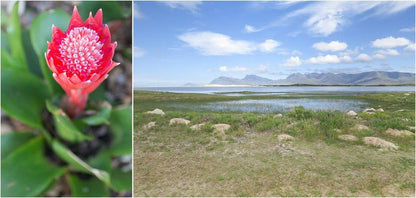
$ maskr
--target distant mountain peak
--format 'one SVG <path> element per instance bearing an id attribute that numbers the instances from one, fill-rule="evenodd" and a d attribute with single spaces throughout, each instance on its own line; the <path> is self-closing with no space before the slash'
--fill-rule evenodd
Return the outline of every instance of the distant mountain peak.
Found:
<path id="1" fill-rule="evenodd" d="M 229 85 L 282 85 L 299 84 L 332 85 L 387 85 L 410 84 L 414 84 L 415 80 L 415 74 L 413 73 L 396 72 L 376 71 L 372 71 L 366 72 L 352 74 L 340 73 L 308 73 L 304 74 L 300 73 L 294 73 L 290 75 L 285 79 L 274 80 L 266 78 L 251 74 L 252 75 L 247 75 L 241 79 L 222 76 L 217 78 L 210 82 L 210 84 Z"/>

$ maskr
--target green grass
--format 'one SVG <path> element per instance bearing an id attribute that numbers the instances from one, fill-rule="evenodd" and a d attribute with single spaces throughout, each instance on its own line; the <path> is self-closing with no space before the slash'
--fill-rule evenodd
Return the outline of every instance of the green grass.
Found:
<path id="1" fill-rule="evenodd" d="M 298 107 L 280 117 L 276 117 L 272 114 L 225 112 L 208 111 L 204 112 L 168 108 L 170 102 L 180 102 L 187 105 L 199 104 L 206 102 L 252 98 L 278 98 L 282 96 L 247 96 L 235 97 L 201 94 L 181 94 L 135 91 L 134 137 L 135 149 L 135 196 L 414 196 L 414 186 L 415 144 L 414 137 L 393 137 L 383 133 L 389 128 L 408 130 L 415 122 L 414 93 L 408 95 L 404 93 L 356 94 L 342 98 L 365 100 L 373 108 L 382 108 L 386 111 L 373 114 L 359 113 L 357 119 L 339 111 L 313 111 Z M 361 139 L 367 136 L 377 136 L 398 145 L 399 149 L 395 151 L 383 150 L 363 144 Z M 231 128 L 222 137 L 214 131 L 213 125 L 220 123 L 230 124 Z M 178 117 L 192 121 L 189 126 L 179 125 L 169 126 L 169 120 Z M 361 140 L 355 142 L 345 142 L 336 137 L 341 134 L 353 134 Z M 278 142 L 277 135 L 282 133 L 289 134 L 296 138 L 293 142 Z M 165 116 L 145 114 L 145 112 L 158 107 L 166 112 Z M 303 95 L 287 97 L 330 98 L 341 98 L 329 95 L 313 96 Z M 193 131 L 188 127 L 201 123 L 207 123 L 198 131 Z M 153 120 L 157 126 L 146 130 L 142 127 Z M 356 124 L 368 126 L 369 130 L 357 130 L 353 129 Z"/>

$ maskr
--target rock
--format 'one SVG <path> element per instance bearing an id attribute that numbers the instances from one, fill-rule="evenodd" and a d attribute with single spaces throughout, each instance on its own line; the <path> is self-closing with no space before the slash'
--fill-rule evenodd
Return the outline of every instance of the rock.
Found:
<path id="1" fill-rule="evenodd" d="M 369 112 L 373 112 L 377 111 L 373 108 L 366 108 L 366 109 L 362 111 L 366 113 Z"/>
<path id="2" fill-rule="evenodd" d="M 214 126 L 213 124 L 214 131 L 223 133 L 227 130 L 230 129 L 231 126 L 228 124 L 215 124 Z"/>
<path id="3" fill-rule="evenodd" d="M 191 122 L 190 121 L 183 118 L 174 118 L 170 120 L 169 125 L 178 124 L 183 124 L 187 125 Z"/>
<path id="4" fill-rule="evenodd" d="M 368 127 L 364 125 L 359 124 L 355 125 L 353 129 L 358 130 L 369 130 L 369 127 Z"/>
<path id="5" fill-rule="evenodd" d="M 291 136 L 287 134 L 279 134 L 278 136 L 278 140 L 281 141 L 287 141 L 294 140 L 294 137 Z"/>
<path id="6" fill-rule="evenodd" d="M 384 112 L 384 109 L 380 108 L 379 107 L 376 111 L 380 112 Z"/>
<path id="7" fill-rule="evenodd" d="M 156 122 L 150 122 L 143 127 L 145 129 L 149 129 L 155 126 L 156 126 Z"/>
<path id="8" fill-rule="evenodd" d="M 279 113 L 279 114 L 274 115 L 273 118 L 274 119 L 283 117 L 283 115 Z"/>
<path id="9" fill-rule="evenodd" d="M 363 140 L 365 144 L 378 147 L 385 148 L 394 149 L 398 149 L 398 146 L 391 142 L 389 142 L 380 138 L 376 137 L 364 137 Z"/>
<path id="10" fill-rule="evenodd" d="M 410 93 L 406 93 L 403 95 L 408 96 L 410 95 Z"/>
<path id="11" fill-rule="evenodd" d="M 411 130 L 415 130 L 416 127 L 414 126 L 409 126 L 408 128 Z"/>
<path id="12" fill-rule="evenodd" d="M 335 132 L 339 133 L 343 132 L 339 129 L 335 129 Z"/>
<path id="13" fill-rule="evenodd" d="M 393 129 L 390 128 L 386 130 L 385 133 L 393 136 L 410 136 L 415 134 L 407 130 L 403 130 Z"/>
<path id="14" fill-rule="evenodd" d="M 197 124 L 193 125 L 190 127 L 191 129 L 197 131 L 202 129 L 200 128 L 206 124 L 204 123 L 200 123 L 202 124 Z"/>
<path id="15" fill-rule="evenodd" d="M 357 137 L 353 135 L 348 135 L 349 134 L 345 135 L 339 135 L 338 138 L 339 139 L 346 141 L 357 141 L 358 139 Z"/>
<path id="16" fill-rule="evenodd" d="M 408 122 L 410 120 L 407 118 L 402 118 L 401 120 L 405 122 Z"/>
<path id="17" fill-rule="evenodd" d="M 357 113 L 354 111 L 351 110 L 346 113 L 348 116 L 357 116 Z"/>
<path id="18" fill-rule="evenodd" d="M 164 110 L 158 109 L 157 108 L 152 111 L 148 111 L 145 113 L 149 114 L 153 114 L 162 115 L 162 116 L 166 114 L 162 111 Z"/>

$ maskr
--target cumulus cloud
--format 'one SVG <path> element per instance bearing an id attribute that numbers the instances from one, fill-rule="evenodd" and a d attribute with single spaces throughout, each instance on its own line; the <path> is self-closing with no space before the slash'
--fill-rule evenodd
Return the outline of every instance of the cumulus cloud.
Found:
<path id="1" fill-rule="evenodd" d="M 368 55 L 364 53 L 362 53 L 358 55 L 355 59 L 356 61 L 361 62 L 368 62 L 372 61 L 372 58 Z"/>
<path id="2" fill-rule="evenodd" d="M 280 43 L 274 40 L 270 39 L 267 40 L 262 43 L 258 43 L 242 40 L 235 40 L 228 36 L 223 34 L 215 33 L 207 31 L 201 32 L 190 32 L 177 36 L 180 40 L 186 43 L 191 47 L 196 49 L 204 55 L 221 55 L 244 54 L 249 54 L 256 51 L 267 52 L 272 52 Z"/>
<path id="3" fill-rule="evenodd" d="M 164 1 L 166 2 L 161 2 L 163 3 L 169 7 L 172 8 L 178 9 L 187 10 L 193 13 L 193 14 L 197 14 L 198 12 L 198 6 L 202 4 L 202 1 Z"/>
<path id="4" fill-rule="evenodd" d="M 394 49 L 387 49 L 383 50 L 379 50 L 374 53 L 379 54 L 386 56 L 396 56 L 400 55 L 398 51 Z"/>
<path id="5" fill-rule="evenodd" d="M 406 48 L 405 46 L 405 50 L 411 51 L 415 51 L 415 47 L 416 49 L 415 44 L 416 43 L 413 43 L 409 44 Z"/>
<path id="6" fill-rule="evenodd" d="M 313 44 L 313 48 L 314 48 L 321 51 L 341 51 L 345 50 L 348 46 L 346 43 L 337 41 L 332 41 L 328 43 L 324 42 L 320 42 Z"/>
<path id="7" fill-rule="evenodd" d="M 238 67 L 240 66 L 233 67 L 221 66 L 220 68 L 219 66 L 219 71 L 224 72 L 243 72 L 247 71 L 247 68 L 243 67 Z"/>
<path id="8" fill-rule="evenodd" d="M 406 46 L 410 44 L 410 41 L 407 39 L 403 37 L 399 37 L 397 38 L 390 36 L 391 37 L 380 38 L 382 39 L 377 39 L 372 42 L 372 46 L 378 48 L 393 48 L 402 46 Z"/>
<path id="9" fill-rule="evenodd" d="M 339 57 L 341 63 L 352 63 L 353 61 L 353 60 L 350 56 L 346 55 L 342 56 Z"/>
<path id="10" fill-rule="evenodd" d="M 309 59 L 309 62 L 313 64 L 328 64 L 332 63 L 332 64 L 336 63 L 340 63 L 340 60 L 337 55 L 324 55 L 326 56 L 321 56 L 313 57 Z"/>
<path id="11" fill-rule="evenodd" d="M 259 50 L 263 52 L 272 52 L 274 51 L 276 47 L 280 46 L 280 43 L 276 41 L 271 39 L 268 39 L 262 43 L 259 44 L 258 47 L 259 45 Z"/>
<path id="12" fill-rule="evenodd" d="M 300 66 L 302 63 L 301 59 L 298 57 L 291 56 L 289 59 L 287 59 L 283 65 L 286 66 L 292 67 L 293 66 Z"/>
<path id="13" fill-rule="evenodd" d="M 378 60 L 386 59 L 386 56 L 381 54 L 375 54 L 374 56 L 373 54 L 373 59 L 380 59 Z"/>

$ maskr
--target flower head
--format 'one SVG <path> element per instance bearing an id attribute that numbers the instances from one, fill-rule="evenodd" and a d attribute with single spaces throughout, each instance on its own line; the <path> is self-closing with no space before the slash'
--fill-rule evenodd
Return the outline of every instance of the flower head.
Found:
<path id="1" fill-rule="evenodd" d="M 67 112 L 71 117 L 75 117 L 81 113 L 85 107 L 89 93 L 95 90 L 107 77 L 110 70 L 119 64 L 112 60 L 117 43 L 111 43 L 111 37 L 109 29 L 107 25 L 103 25 L 102 20 L 103 14 L 101 8 L 93 18 L 91 11 L 87 20 L 83 22 L 75 6 L 73 12 L 67 31 L 65 33 L 56 26 L 52 26 L 52 40 L 48 44 L 48 48 L 45 57 L 49 67 L 52 70 L 54 78 L 65 91 L 67 95 L 66 100 L 66 108 Z"/>

